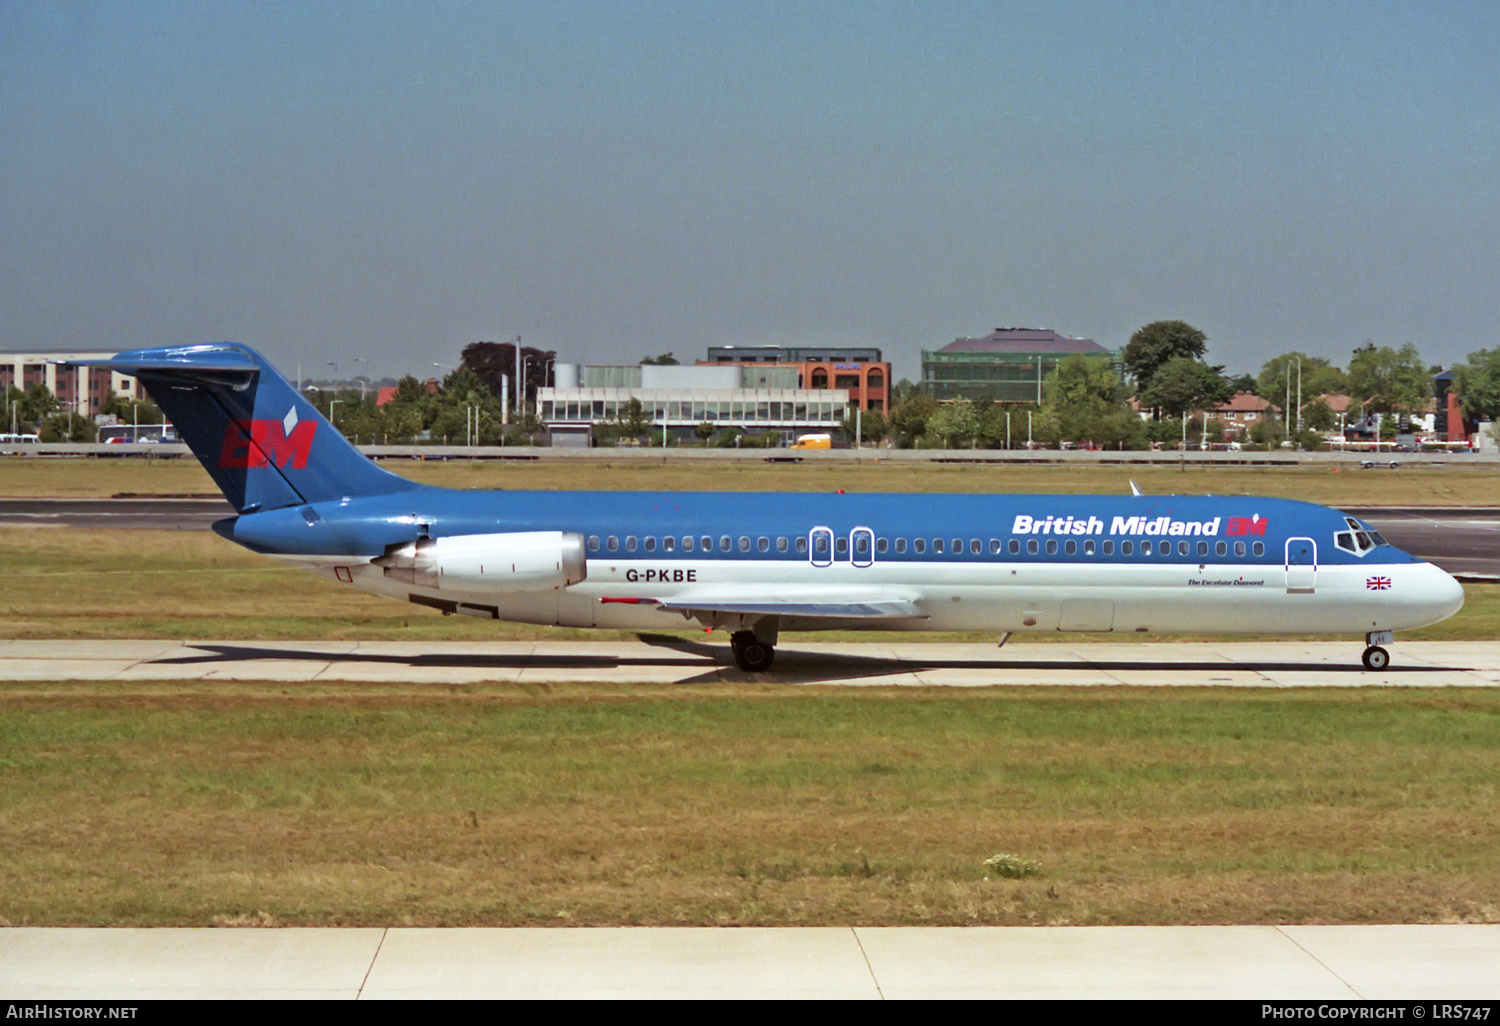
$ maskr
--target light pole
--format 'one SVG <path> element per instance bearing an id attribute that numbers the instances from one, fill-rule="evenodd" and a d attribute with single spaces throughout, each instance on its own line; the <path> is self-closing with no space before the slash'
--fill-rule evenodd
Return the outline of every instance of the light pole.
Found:
<path id="1" fill-rule="evenodd" d="M 361 402 L 363 403 L 366 397 L 367 384 L 368 384 L 367 378 L 356 375 L 354 380 L 359 380 L 361 384 Z M 356 365 L 360 362 L 368 362 L 365 357 L 357 357 L 352 360 Z"/>
<path id="2" fill-rule="evenodd" d="M 1300 356 L 1294 356 L 1297 366 L 1298 385 L 1297 390 L 1297 407 L 1296 424 L 1298 435 L 1303 431 L 1302 401 L 1302 366 Z M 1286 365 L 1287 378 L 1286 387 L 1287 404 L 1290 408 L 1291 396 L 1291 361 L 1289 360 Z M 1286 422 L 1289 429 L 1291 422 L 1288 415 Z"/>

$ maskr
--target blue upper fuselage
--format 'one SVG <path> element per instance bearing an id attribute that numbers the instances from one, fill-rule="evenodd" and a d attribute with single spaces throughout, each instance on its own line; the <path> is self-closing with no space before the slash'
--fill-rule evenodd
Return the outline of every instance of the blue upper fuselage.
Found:
<path id="1" fill-rule="evenodd" d="M 588 537 L 590 558 L 644 559 L 807 560 L 809 532 L 826 527 L 834 538 L 833 561 L 851 559 L 850 532 L 869 529 L 880 561 L 1129 561 L 1282 564 L 1288 539 L 1311 538 L 1320 565 L 1367 562 L 1373 551 L 1380 562 L 1419 561 L 1386 544 L 1340 549 L 1334 538 L 1354 530 L 1338 510 L 1293 500 L 1224 496 L 1152 496 L 664 492 L 466 491 L 417 486 L 402 492 L 319 503 L 245 515 L 216 523 L 217 532 L 256 551 L 287 555 L 372 557 L 418 538 L 533 531 L 568 531 Z"/>

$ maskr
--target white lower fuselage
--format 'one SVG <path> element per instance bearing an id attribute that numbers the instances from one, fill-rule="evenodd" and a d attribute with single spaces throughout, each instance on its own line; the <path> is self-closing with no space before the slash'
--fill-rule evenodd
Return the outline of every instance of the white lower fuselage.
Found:
<path id="1" fill-rule="evenodd" d="M 377 566 L 322 557 L 294 560 L 371 594 L 431 605 L 457 603 L 454 612 L 494 619 L 575 627 L 659 630 L 697 626 L 690 615 L 656 606 L 692 585 L 732 587 L 748 595 L 801 594 L 816 588 L 871 590 L 912 601 L 924 616 L 880 621 L 780 618 L 781 630 L 862 629 L 925 631 L 1047 632 L 1061 631 L 1170 634 L 1360 634 L 1416 628 L 1449 617 L 1463 604 L 1463 591 L 1449 575 L 1429 563 L 1410 562 L 1288 567 L 1268 564 L 912 562 L 816 565 L 775 561 L 671 560 L 666 580 L 646 580 L 647 571 L 662 567 L 661 561 L 591 557 L 586 581 L 568 587 L 534 591 L 425 589 L 388 578 Z M 753 618 L 721 613 L 708 624 L 737 630 Z"/>

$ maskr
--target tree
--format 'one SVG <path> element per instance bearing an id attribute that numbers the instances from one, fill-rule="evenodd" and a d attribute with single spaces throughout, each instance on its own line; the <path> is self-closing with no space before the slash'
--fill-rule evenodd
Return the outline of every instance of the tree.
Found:
<path id="1" fill-rule="evenodd" d="M 628 437 L 639 438 L 652 430 L 652 421 L 638 398 L 632 397 L 621 412 L 619 421 L 620 433 Z"/>
<path id="2" fill-rule="evenodd" d="M 1206 351 L 1208 336 L 1202 331 L 1180 320 L 1151 322 L 1133 333 L 1122 354 L 1125 369 L 1143 392 L 1148 387 L 1159 368 L 1175 358 L 1201 359 Z"/>
<path id="3" fill-rule="evenodd" d="M 1173 415 L 1180 416 L 1194 410 L 1210 409 L 1232 397 L 1232 387 L 1220 372 L 1221 368 L 1209 367 L 1195 359 L 1187 357 L 1175 357 L 1160 367 L 1153 376 L 1151 385 L 1140 393 L 1140 400 L 1144 405 L 1162 409 Z"/>
<path id="4" fill-rule="evenodd" d="M 1273 358 L 1265 363 L 1256 379 L 1253 391 L 1261 397 L 1285 405 L 1289 383 L 1294 405 L 1298 388 L 1298 360 L 1301 360 L 1301 390 L 1304 404 L 1323 394 L 1344 394 L 1348 386 L 1348 378 L 1345 372 L 1334 366 L 1325 358 L 1309 356 L 1299 352 L 1290 352 Z"/>
<path id="5" fill-rule="evenodd" d="M 671 351 L 654 357 L 649 357 L 645 358 L 640 361 L 640 365 L 674 366 L 679 365 L 679 361 L 675 357 Z"/>
<path id="6" fill-rule="evenodd" d="M 518 356 L 524 368 L 523 396 L 529 401 L 540 387 L 548 387 L 550 370 L 556 355 L 554 351 L 522 346 L 517 354 L 517 345 L 510 343 L 476 342 L 465 347 L 461 353 L 461 365 L 475 373 L 493 395 L 500 396 L 505 389 L 504 377 L 508 377 L 508 389 L 513 400 L 516 394 Z"/>
<path id="7" fill-rule="evenodd" d="M 841 424 L 842 429 L 849 438 L 854 439 L 858 427 L 861 442 L 877 443 L 883 439 L 887 431 L 887 420 L 879 410 L 865 410 L 857 416 L 852 408 Z"/>
<path id="8" fill-rule="evenodd" d="M 889 419 L 890 430 L 895 434 L 897 445 L 902 448 L 911 448 L 926 433 L 928 420 L 939 410 L 939 404 L 934 398 L 917 394 L 909 397 L 894 408 Z"/>
<path id="9" fill-rule="evenodd" d="M 718 433 L 718 426 L 712 422 L 704 421 L 694 426 L 694 433 L 706 446 L 713 437 Z"/>
<path id="10" fill-rule="evenodd" d="M 945 448 L 951 448 L 972 445 L 978 437 L 980 426 L 979 415 L 973 403 L 967 400 L 956 400 L 942 405 L 927 421 L 926 428 L 927 434 L 941 440 Z"/>
<path id="11" fill-rule="evenodd" d="M 1144 443 L 1144 431 L 1140 419 L 1126 402 L 1126 386 L 1106 359 L 1075 354 L 1063 359 L 1045 381 L 1040 435 L 1046 439 L 1086 442 L 1108 447 L 1139 446 Z"/>
<path id="12" fill-rule="evenodd" d="M 1467 362 L 1456 366 L 1454 388 L 1459 396 L 1464 417 L 1478 421 L 1500 421 L 1500 348 L 1480 350 L 1469 354 Z"/>
<path id="13" fill-rule="evenodd" d="M 1432 394 L 1432 387 L 1426 366 L 1411 343 L 1406 343 L 1399 351 L 1388 347 L 1376 347 L 1371 343 L 1354 351 L 1348 374 L 1349 394 L 1364 403 L 1367 412 L 1398 413 L 1409 414 L 1422 411 Z"/>

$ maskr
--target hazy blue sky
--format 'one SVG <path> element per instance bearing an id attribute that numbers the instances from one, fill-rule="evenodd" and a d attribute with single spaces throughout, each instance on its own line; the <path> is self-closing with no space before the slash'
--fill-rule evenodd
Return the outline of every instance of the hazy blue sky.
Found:
<path id="1" fill-rule="evenodd" d="M 0 346 L 109 347 L 233 338 L 308 369 L 365 356 L 378 374 L 426 370 L 473 340 L 516 337 L 581 362 L 631 362 L 663 350 L 698 359 L 709 343 L 879 344 L 902 376 L 916 376 L 918 351 L 1005 325 L 1048 327 L 1116 347 L 1147 320 L 1182 317 L 1209 332 L 1211 360 L 1253 372 L 1268 356 L 1294 347 L 1344 363 L 1355 345 L 1413 342 L 1435 363 L 1500 344 L 1500 89 L 1500 7 L 1492 3 L 665 3 L 53 3 L 0 0 Z"/>

